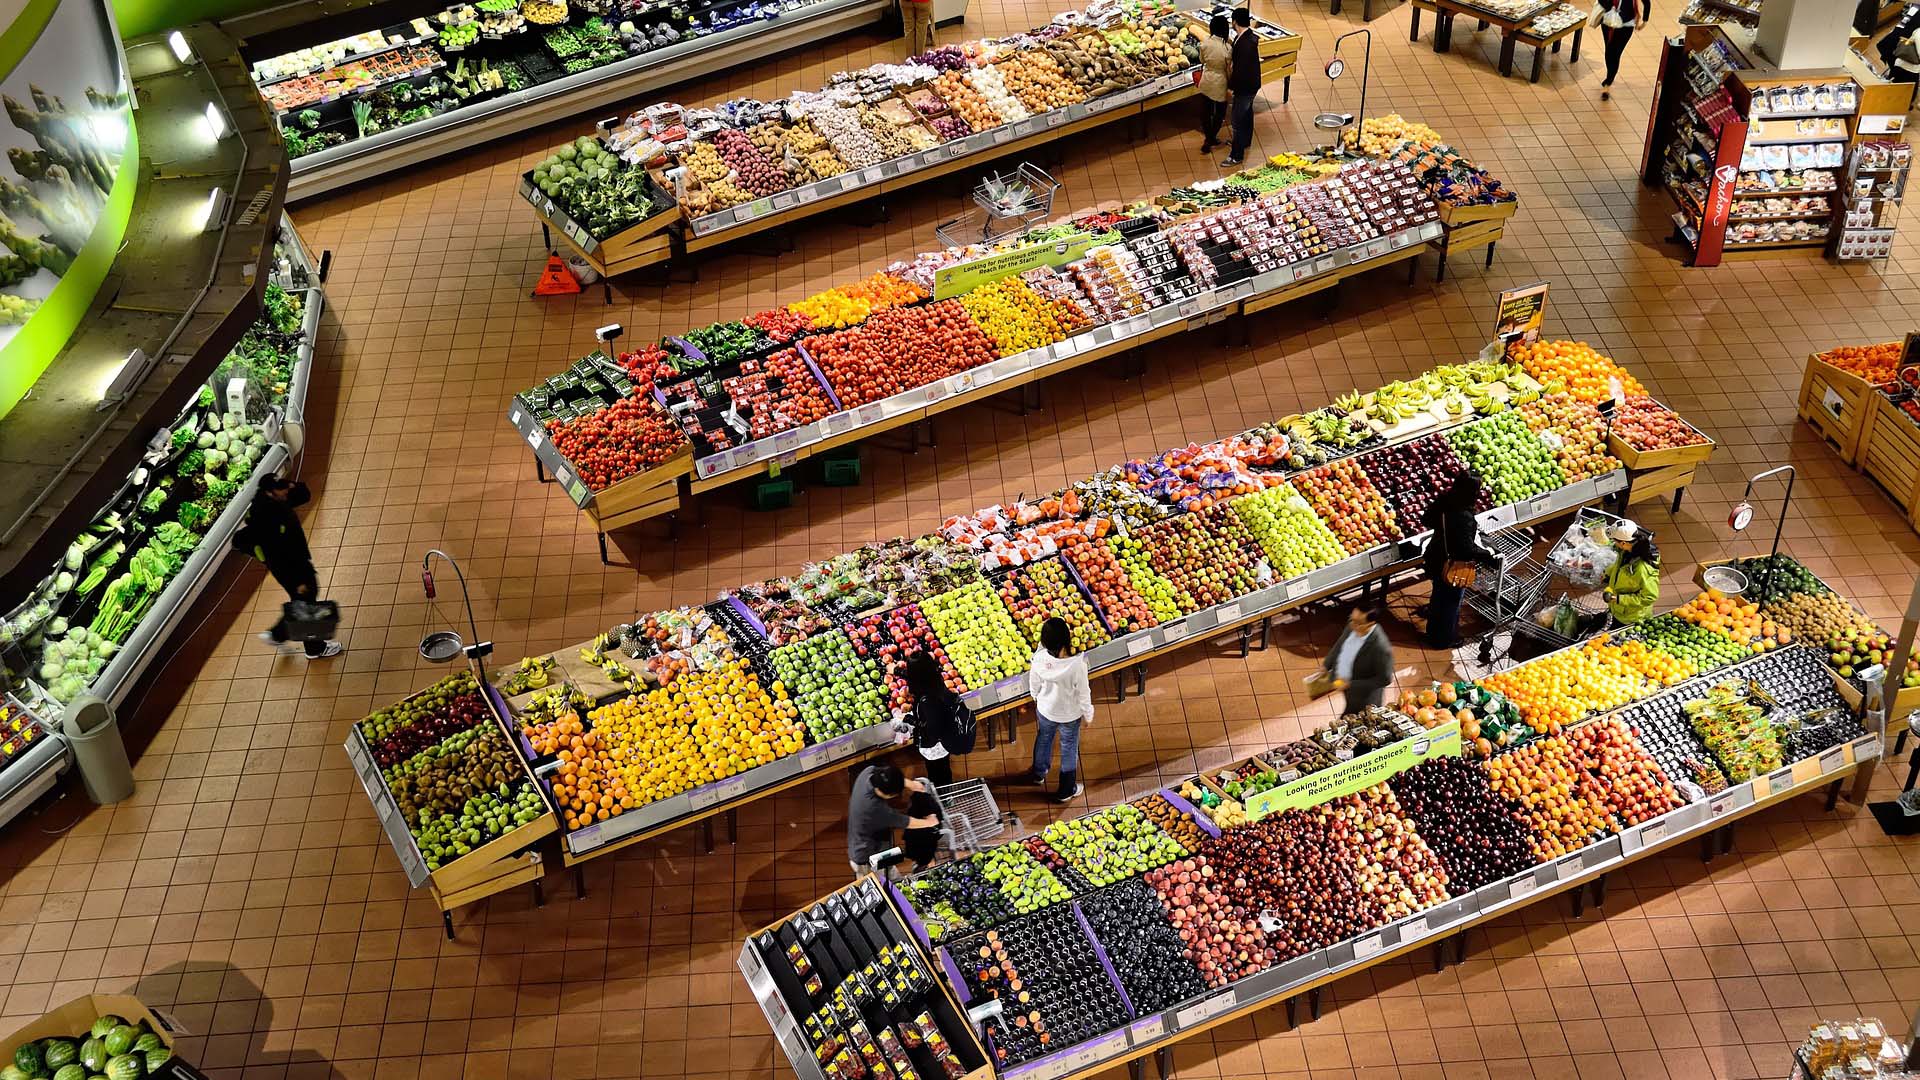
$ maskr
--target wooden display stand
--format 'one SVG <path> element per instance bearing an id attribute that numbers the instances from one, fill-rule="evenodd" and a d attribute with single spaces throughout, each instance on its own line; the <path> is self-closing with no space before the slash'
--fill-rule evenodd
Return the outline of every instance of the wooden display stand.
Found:
<path id="1" fill-rule="evenodd" d="M 1860 437 L 1858 460 L 1860 469 L 1879 484 L 1889 497 L 1911 516 L 1920 506 L 1920 448 L 1920 427 L 1886 395 L 1870 389 L 1868 404 L 1872 412 Z"/>
<path id="2" fill-rule="evenodd" d="M 601 560 L 604 565 L 609 564 L 607 533 L 660 516 L 676 513 L 689 493 L 688 478 L 693 470 L 692 444 L 688 444 L 668 460 L 653 468 L 622 480 L 596 493 L 581 512 L 597 532 Z"/>
<path id="3" fill-rule="evenodd" d="M 1629 473 L 1629 482 L 1624 497 L 1624 504 L 1630 506 L 1672 495 L 1671 510 L 1677 513 L 1683 501 L 1685 489 L 1693 482 L 1697 467 L 1709 461 L 1717 444 L 1689 423 L 1688 427 L 1706 441 L 1695 445 L 1640 451 L 1609 431 L 1607 440 L 1608 450 L 1625 465 Z"/>
<path id="4" fill-rule="evenodd" d="M 1474 21 L 1480 29 L 1495 28 L 1501 31 L 1502 41 L 1498 64 L 1500 75 L 1511 76 L 1513 69 L 1517 44 L 1526 44 L 1534 49 L 1530 81 L 1538 83 L 1544 68 L 1544 54 L 1549 50 L 1557 52 L 1563 39 L 1572 37 L 1569 64 L 1578 62 L 1586 22 L 1585 18 L 1551 35 L 1537 36 L 1527 32 L 1538 12 L 1521 19 L 1508 18 L 1459 0 L 1412 0 L 1409 41 L 1418 41 L 1422 11 L 1435 15 L 1433 48 L 1436 53 L 1449 53 L 1455 19 L 1463 16 Z"/>
<path id="5" fill-rule="evenodd" d="M 1882 396 L 1863 378 L 1811 356 L 1808 361 L 1799 396 L 1798 415 L 1827 441 L 1844 462 L 1852 466 L 1857 462 L 1861 446 L 1876 412 L 1873 398 Z"/>
<path id="6" fill-rule="evenodd" d="M 1487 248 L 1485 266 L 1490 268 L 1493 262 L 1496 244 L 1503 238 L 1506 220 L 1515 215 L 1518 200 L 1498 204 L 1454 207 L 1443 205 L 1439 208 L 1439 216 L 1443 231 L 1440 237 L 1428 242 L 1428 246 L 1437 251 L 1439 258 L 1435 281 L 1444 282 L 1449 255 L 1483 246 Z"/>

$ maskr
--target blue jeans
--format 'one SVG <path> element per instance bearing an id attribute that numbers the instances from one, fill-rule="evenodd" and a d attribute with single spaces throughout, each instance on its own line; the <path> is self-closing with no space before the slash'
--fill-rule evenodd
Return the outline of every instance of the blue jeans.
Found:
<path id="1" fill-rule="evenodd" d="M 1231 128 L 1230 156 L 1242 159 L 1250 147 L 1253 137 L 1255 92 L 1235 92 L 1232 96 L 1230 109 Z"/>
<path id="2" fill-rule="evenodd" d="M 1077 772 L 1081 723 L 1077 722 L 1057 723 L 1040 716 L 1037 720 L 1032 769 L 1033 776 L 1044 778 L 1050 767 L 1056 733 L 1058 734 L 1061 750 L 1061 772 Z"/>

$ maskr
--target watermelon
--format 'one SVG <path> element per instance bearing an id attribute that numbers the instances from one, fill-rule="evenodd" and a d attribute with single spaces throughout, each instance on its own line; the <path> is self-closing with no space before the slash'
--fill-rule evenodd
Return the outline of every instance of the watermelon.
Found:
<path id="1" fill-rule="evenodd" d="M 105 1075 L 110 1080 L 142 1080 L 146 1075 L 145 1060 L 143 1056 L 134 1054 L 123 1054 L 110 1059 Z"/>
<path id="2" fill-rule="evenodd" d="M 115 1027 L 125 1025 L 125 1020 L 118 1016 L 112 1015 L 106 1015 L 96 1019 L 90 1029 L 89 1034 L 94 1037 L 103 1037 Z"/>
<path id="3" fill-rule="evenodd" d="M 52 1080 L 86 1080 L 87 1073 L 83 1066 L 76 1063 L 68 1063 L 55 1071 Z"/>
<path id="4" fill-rule="evenodd" d="M 108 1032 L 103 1039 L 105 1049 L 110 1059 L 127 1054 L 131 1050 L 138 1035 L 137 1031 L 129 1025 L 121 1024 Z"/>
<path id="5" fill-rule="evenodd" d="M 0 1068 L 0 1080 L 30 1080 L 27 1074 L 15 1065 L 9 1063 Z"/>
<path id="6" fill-rule="evenodd" d="M 144 1053 L 152 1050 L 165 1048 L 165 1044 L 155 1032 L 147 1031 L 140 1035 L 133 1045 L 132 1050 Z"/>
<path id="7" fill-rule="evenodd" d="M 172 1057 L 172 1052 L 168 1049 L 162 1047 L 157 1049 L 149 1050 L 144 1052 L 145 1061 L 149 1074 L 158 1074 Z"/>
<path id="8" fill-rule="evenodd" d="M 89 1070 L 96 1073 L 103 1070 L 108 1059 L 103 1040 L 98 1037 L 88 1037 L 80 1046 L 80 1062 Z"/>
<path id="9" fill-rule="evenodd" d="M 22 1072 L 31 1077 L 39 1077 L 47 1074 L 43 1054 L 39 1045 L 35 1043 L 27 1043 L 16 1049 L 13 1055 L 13 1063 Z"/>
<path id="10" fill-rule="evenodd" d="M 45 1040 L 41 1043 L 46 1066 L 57 1073 L 63 1067 L 76 1061 L 78 1056 L 77 1044 L 67 1039 L 54 1038 Z"/>

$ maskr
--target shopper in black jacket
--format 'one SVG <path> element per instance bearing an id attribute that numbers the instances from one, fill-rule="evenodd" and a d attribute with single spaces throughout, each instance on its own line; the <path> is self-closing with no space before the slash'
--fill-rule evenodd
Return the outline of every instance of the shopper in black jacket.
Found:
<path id="1" fill-rule="evenodd" d="M 1478 478 L 1468 474 L 1463 474 L 1425 510 L 1421 523 L 1433 533 L 1424 554 L 1424 570 L 1432 589 L 1426 638 L 1428 646 L 1435 649 L 1452 649 L 1458 645 L 1458 623 L 1464 587 L 1447 581 L 1446 571 L 1449 563 L 1478 563 L 1495 561 L 1495 556 L 1480 542 L 1478 525 L 1473 513 L 1482 485 Z"/>
<path id="2" fill-rule="evenodd" d="M 318 597 L 317 575 L 296 509 L 312 500 L 308 485 L 271 474 L 261 481 L 243 526 L 233 535 L 233 548 L 262 562 L 292 600 L 315 601 Z M 338 641 L 310 637 L 304 641 L 304 654 L 308 660 L 338 656 L 344 649 Z M 272 628 L 259 636 L 282 652 L 291 648 L 284 615 Z"/>
<path id="3" fill-rule="evenodd" d="M 1230 166 L 1241 165 L 1252 142 L 1254 100 L 1261 87 L 1261 76 L 1258 37 L 1252 30 L 1249 10 L 1243 7 L 1234 10 L 1232 18 L 1235 29 L 1227 87 L 1231 93 L 1231 131 L 1230 154 L 1223 164 Z"/>
<path id="4" fill-rule="evenodd" d="M 915 744 L 924 762 L 928 778 L 937 786 L 950 785 L 953 781 L 950 743 L 954 734 L 953 717 L 958 698 L 945 683 L 939 663 L 926 652 L 914 652 L 905 661 L 903 676 L 913 700 L 909 717 Z"/>

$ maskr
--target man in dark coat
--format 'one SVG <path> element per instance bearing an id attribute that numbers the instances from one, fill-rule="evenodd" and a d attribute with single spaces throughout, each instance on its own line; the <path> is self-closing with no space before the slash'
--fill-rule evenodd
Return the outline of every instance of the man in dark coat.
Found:
<path id="1" fill-rule="evenodd" d="M 308 485 L 272 474 L 262 480 L 249 509 L 245 524 L 234 534 L 233 548 L 264 563 L 269 572 L 293 600 L 312 602 L 318 599 L 317 575 L 296 509 L 312 500 Z M 304 640 L 304 654 L 308 660 L 337 656 L 344 650 L 339 641 L 311 637 Z M 259 637 L 283 651 L 291 650 L 285 615 Z"/>
<path id="2" fill-rule="evenodd" d="M 1234 10 L 1232 18 L 1235 29 L 1227 87 L 1231 94 L 1231 131 L 1230 154 L 1224 163 L 1229 166 L 1241 165 L 1252 142 L 1254 100 L 1262 85 L 1258 36 L 1252 31 L 1250 11 L 1245 7 Z"/>

